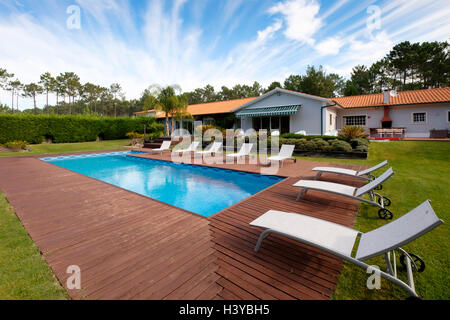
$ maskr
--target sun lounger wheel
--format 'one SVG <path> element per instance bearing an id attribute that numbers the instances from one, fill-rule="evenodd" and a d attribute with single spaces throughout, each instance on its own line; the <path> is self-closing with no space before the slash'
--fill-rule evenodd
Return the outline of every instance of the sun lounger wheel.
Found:
<path id="1" fill-rule="evenodd" d="M 383 197 L 383 202 L 385 207 L 389 207 L 391 204 L 391 200 L 389 198 L 385 197 Z M 377 202 L 381 205 L 381 198 L 378 198 Z"/>
<path id="2" fill-rule="evenodd" d="M 416 271 L 420 273 L 424 271 L 425 269 L 425 263 L 422 258 L 417 255 L 413 253 L 408 253 L 409 255 L 413 260 L 414 264 L 412 264 L 413 270 L 414 271 Z M 402 266 L 406 271 L 406 259 L 407 259 L 405 254 L 402 254 L 400 257 L 400 261 L 402 265 Z"/>
<path id="3" fill-rule="evenodd" d="M 380 185 L 374 188 L 374 190 L 382 190 L 383 188 L 383 187 L 380 183 Z"/>
<path id="4" fill-rule="evenodd" d="M 393 217 L 393 213 L 389 210 L 385 208 L 383 208 L 378 211 L 379 218 L 380 217 L 382 219 L 391 220 Z"/>

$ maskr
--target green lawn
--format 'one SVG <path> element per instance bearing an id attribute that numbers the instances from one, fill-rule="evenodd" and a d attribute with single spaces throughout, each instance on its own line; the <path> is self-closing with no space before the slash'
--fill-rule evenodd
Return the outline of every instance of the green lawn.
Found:
<path id="1" fill-rule="evenodd" d="M 419 255 L 426 261 L 427 268 L 424 273 L 415 275 L 417 292 L 424 299 L 450 299 L 450 292 L 447 286 L 450 281 L 448 270 L 449 252 L 448 241 L 450 216 L 447 206 L 449 202 L 450 188 L 448 183 L 450 168 L 450 142 L 427 142 L 402 141 L 386 143 L 371 143 L 369 158 L 365 160 L 355 160 L 305 157 L 300 159 L 305 160 L 368 165 L 373 165 L 387 158 L 394 169 L 395 175 L 385 183 L 381 193 L 394 201 L 391 207 L 396 219 L 427 199 L 432 200 L 432 205 L 440 218 L 447 222 L 404 248 Z M 2 194 L 0 192 L 0 299 L 63 299 L 68 297 L 54 277 L 50 269 L 31 240 Z M 345 263 L 335 294 L 333 299 L 402 299 L 408 296 L 400 289 L 382 279 L 382 290 L 369 291 L 365 286 L 367 275 L 364 270 Z M 128 140 L 31 146 L 33 153 L 25 153 L 23 155 L 116 149 L 123 147 Z M 362 204 L 359 211 L 355 227 L 365 233 L 388 222 L 378 219 L 377 208 Z M 373 258 L 368 263 L 384 266 L 382 258 Z"/>
<path id="2" fill-rule="evenodd" d="M 0 300 L 37 299 L 66 299 L 67 297 L 65 290 L 59 283 L 38 249 L 24 229 L 12 208 L 6 200 L 4 196 L 0 192 Z"/>
<path id="3" fill-rule="evenodd" d="M 53 144 L 49 144 L 29 145 L 29 148 L 33 151 L 29 152 L 20 152 L 4 153 L 0 153 L 0 157 L 21 156 L 25 156 L 45 154 L 58 153 L 92 151 L 110 150 L 117 149 L 123 149 L 130 140 L 128 139 L 125 140 L 114 140 L 95 142 L 71 143 Z"/>
<path id="4" fill-rule="evenodd" d="M 426 261 L 426 269 L 423 273 L 415 274 L 416 291 L 423 299 L 450 299 L 450 291 L 447 286 L 450 282 L 450 273 L 448 272 L 449 250 L 448 240 L 449 234 L 450 212 L 448 208 L 450 197 L 450 143 L 446 142 L 420 141 L 400 141 L 385 143 L 371 143 L 369 156 L 368 160 L 354 160 L 319 158 L 301 158 L 306 160 L 310 160 L 367 165 L 373 165 L 387 159 L 394 170 L 394 176 L 384 184 L 384 188 L 380 193 L 390 198 L 393 202 L 390 208 L 394 213 L 394 220 L 406 213 L 427 199 L 431 200 L 432 205 L 437 214 L 445 223 L 421 238 L 405 246 L 407 251 L 416 253 Z M 382 290 L 367 290 L 365 285 L 368 275 L 360 268 L 346 262 L 337 287 L 333 299 L 402 299 L 408 296 L 396 286 L 391 286 L 386 280 L 382 280 Z M 378 208 L 367 205 L 361 204 L 355 228 L 365 233 L 388 222 L 377 218 Z M 383 258 L 374 258 L 368 261 L 371 265 L 385 266 Z M 406 273 L 402 272 L 402 277 L 406 280 Z"/>

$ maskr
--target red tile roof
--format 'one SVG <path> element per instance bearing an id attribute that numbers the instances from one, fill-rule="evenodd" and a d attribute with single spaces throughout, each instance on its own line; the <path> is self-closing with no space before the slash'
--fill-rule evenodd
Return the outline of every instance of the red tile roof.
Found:
<path id="1" fill-rule="evenodd" d="M 205 103 L 201 104 L 189 105 L 187 108 L 187 112 L 193 116 L 200 115 L 216 114 L 227 113 L 231 113 L 234 109 L 247 103 L 256 98 L 255 96 L 251 98 L 237 99 L 224 101 Z M 157 114 L 157 118 L 164 118 L 166 114 L 162 113 Z"/>
<path id="2" fill-rule="evenodd" d="M 390 104 L 383 104 L 384 97 L 384 93 L 355 96 L 352 96 L 336 98 L 331 99 L 345 108 L 372 107 L 383 106 L 387 105 L 391 106 L 400 105 L 421 104 L 430 103 L 437 103 L 450 102 L 450 87 L 442 88 L 417 90 L 398 92 L 397 97 L 390 97 Z"/>

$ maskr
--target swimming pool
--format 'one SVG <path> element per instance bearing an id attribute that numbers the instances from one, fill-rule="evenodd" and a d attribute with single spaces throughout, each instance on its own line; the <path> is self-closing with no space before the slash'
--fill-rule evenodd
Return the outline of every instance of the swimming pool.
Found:
<path id="1" fill-rule="evenodd" d="M 126 152 L 119 152 L 44 158 L 42 160 L 79 173 L 143 195 L 207 217 L 228 207 L 282 180 L 283 178 L 209 167 L 185 164 L 178 164 L 166 161 L 131 157 L 126 155 L 137 152 L 128 151 Z"/>

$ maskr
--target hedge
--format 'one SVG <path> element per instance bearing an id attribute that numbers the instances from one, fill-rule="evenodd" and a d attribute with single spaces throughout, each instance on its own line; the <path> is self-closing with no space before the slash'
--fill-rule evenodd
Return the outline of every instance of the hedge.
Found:
<path id="1" fill-rule="evenodd" d="M 318 139 L 322 139 L 326 141 L 333 140 L 337 140 L 335 139 L 342 140 L 346 140 L 345 138 L 338 136 L 317 135 L 303 135 L 292 133 L 286 133 L 280 135 L 280 138 L 289 139 L 305 139 L 309 141 L 309 140 Z"/>
<path id="2" fill-rule="evenodd" d="M 146 124 L 148 133 L 163 132 L 163 125 L 157 123 L 155 119 L 146 117 L 132 118 L 118 118 L 82 116 L 34 115 L 9 115 L 5 114 L 0 116 L 0 144 L 8 142 L 20 140 L 35 144 L 41 143 L 47 138 L 51 138 L 54 143 L 62 143 L 94 141 L 99 137 L 106 140 L 123 139 L 128 132 L 143 132 Z"/>

